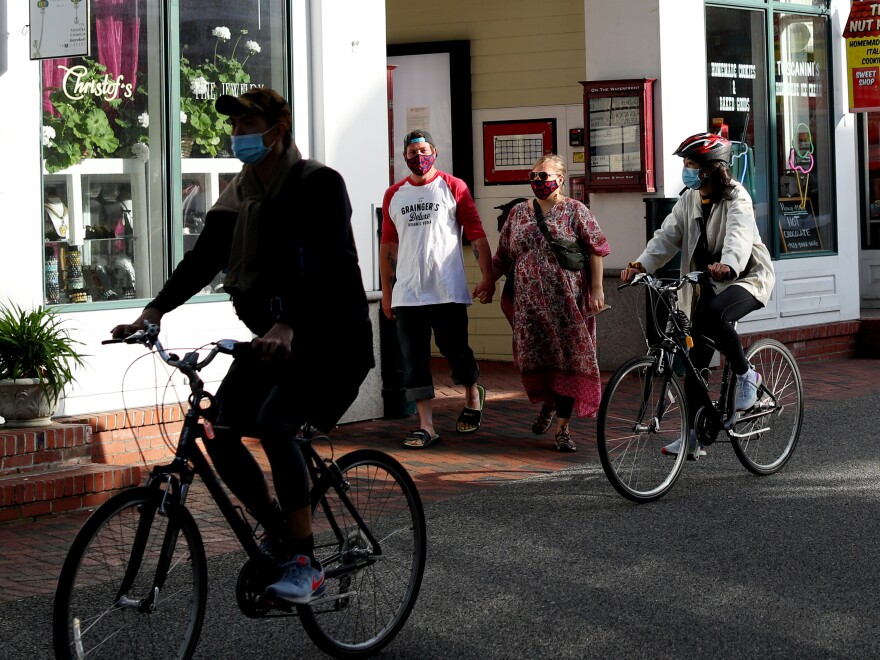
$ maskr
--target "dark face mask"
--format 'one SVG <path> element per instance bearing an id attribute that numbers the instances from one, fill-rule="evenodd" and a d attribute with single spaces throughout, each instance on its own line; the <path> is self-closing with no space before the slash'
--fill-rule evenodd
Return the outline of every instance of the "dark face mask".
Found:
<path id="1" fill-rule="evenodd" d="M 543 200 L 547 199 L 559 188 L 559 184 L 557 180 L 539 181 L 541 180 L 529 182 L 534 193 L 537 198 Z"/>
<path id="2" fill-rule="evenodd" d="M 424 175 L 432 168 L 436 159 L 436 154 L 417 154 L 410 158 L 406 158 L 405 161 L 409 169 L 416 175 Z"/>

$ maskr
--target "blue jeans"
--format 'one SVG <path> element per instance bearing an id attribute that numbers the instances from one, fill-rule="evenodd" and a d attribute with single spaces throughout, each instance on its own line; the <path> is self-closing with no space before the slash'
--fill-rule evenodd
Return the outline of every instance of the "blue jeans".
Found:
<path id="1" fill-rule="evenodd" d="M 476 384 L 479 378 L 479 369 L 468 341 L 468 325 L 467 306 L 459 302 L 433 305 L 396 307 L 394 310 L 403 366 L 404 383 L 407 401 L 417 401 L 434 398 L 435 394 L 430 369 L 431 347 L 430 343 L 432 329 L 437 347 L 450 364 L 453 382 L 467 387 Z"/>

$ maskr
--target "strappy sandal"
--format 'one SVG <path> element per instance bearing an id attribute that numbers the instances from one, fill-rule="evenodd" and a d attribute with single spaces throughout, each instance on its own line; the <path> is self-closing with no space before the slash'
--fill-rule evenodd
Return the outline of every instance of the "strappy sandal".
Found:
<path id="1" fill-rule="evenodd" d="M 482 386 L 477 384 L 479 409 L 475 408 L 464 407 L 456 422 L 456 432 L 461 433 L 473 433 L 477 431 L 481 425 L 486 396 L 486 389 Z"/>
<path id="2" fill-rule="evenodd" d="M 432 435 L 423 429 L 419 429 L 415 431 L 409 432 L 404 440 L 404 447 L 411 449 L 425 449 L 440 441 L 440 436 L 437 434 Z"/>
<path id="3" fill-rule="evenodd" d="M 576 445 L 573 440 L 567 426 L 557 432 L 556 439 L 555 450 L 562 452 L 572 452 L 576 451 Z"/>
<path id="4" fill-rule="evenodd" d="M 543 405 L 537 417 L 533 423 L 531 428 L 534 435 L 543 435 L 548 431 L 552 423 L 555 413 L 555 407 Z"/>

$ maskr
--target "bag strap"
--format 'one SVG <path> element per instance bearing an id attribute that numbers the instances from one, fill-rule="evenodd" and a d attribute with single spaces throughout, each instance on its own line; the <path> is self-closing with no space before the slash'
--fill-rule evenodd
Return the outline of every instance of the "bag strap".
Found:
<path id="1" fill-rule="evenodd" d="M 546 225 L 544 217 L 539 205 L 536 199 L 533 199 L 533 206 L 536 217 L 536 223 L 539 229 L 546 240 L 552 247 L 553 241 L 548 228 Z"/>

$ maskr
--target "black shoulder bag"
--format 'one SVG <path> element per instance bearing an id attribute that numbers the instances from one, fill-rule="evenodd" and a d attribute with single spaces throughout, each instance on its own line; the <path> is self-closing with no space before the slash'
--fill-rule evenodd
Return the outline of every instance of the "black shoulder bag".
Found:
<path id="1" fill-rule="evenodd" d="M 579 241 L 571 241 L 552 237 L 547 227 L 539 205 L 536 200 L 533 200 L 533 205 L 536 216 L 537 226 L 551 247 L 560 265 L 564 268 L 570 270 L 579 271 L 584 270 L 587 266 L 588 260 L 588 256 Z"/>

